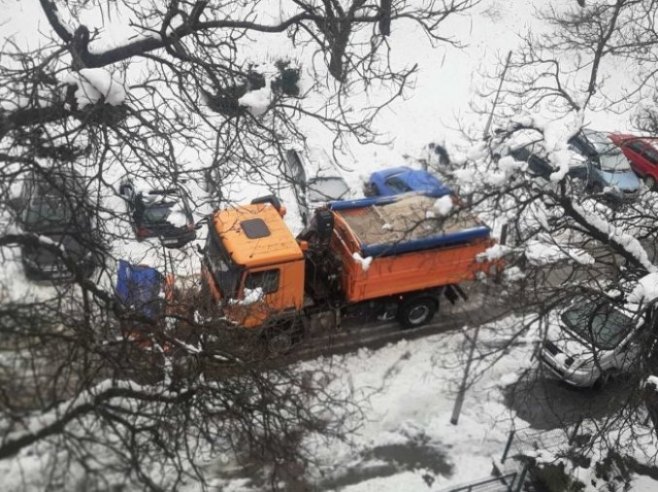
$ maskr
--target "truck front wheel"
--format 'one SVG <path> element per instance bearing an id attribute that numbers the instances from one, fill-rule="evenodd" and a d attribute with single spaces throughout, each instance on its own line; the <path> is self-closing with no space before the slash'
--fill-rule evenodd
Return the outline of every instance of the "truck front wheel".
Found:
<path id="1" fill-rule="evenodd" d="M 293 348 L 303 337 L 303 326 L 300 320 L 296 320 L 291 322 L 281 324 L 267 329 L 264 334 L 264 339 L 267 352 L 271 355 L 284 355 L 290 352 Z"/>
<path id="2" fill-rule="evenodd" d="M 434 316 L 438 308 L 438 301 L 431 297 L 424 296 L 411 298 L 403 302 L 398 308 L 397 319 L 403 328 L 414 328 L 429 323 Z"/>

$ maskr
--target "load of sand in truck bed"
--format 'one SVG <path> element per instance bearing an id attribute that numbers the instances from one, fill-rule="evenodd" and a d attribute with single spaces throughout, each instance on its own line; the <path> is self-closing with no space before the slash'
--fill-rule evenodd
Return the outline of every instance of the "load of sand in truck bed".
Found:
<path id="1" fill-rule="evenodd" d="M 334 209 L 346 222 L 363 245 L 376 245 L 408 243 L 429 238 L 443 238 L 447 241 L 456 236 L 468 232 L 478 232 L 477 236 L 488 236 L 489 230 L 471 214 L 456 208 L 446 216 L 440 216 L 434 206 L 436 198 L 423 195 L 403 195 L 392 201 L 383 203 L 375 200 L 371 205 Z M 357 200 L 352 203 L 361 202 Z"/>

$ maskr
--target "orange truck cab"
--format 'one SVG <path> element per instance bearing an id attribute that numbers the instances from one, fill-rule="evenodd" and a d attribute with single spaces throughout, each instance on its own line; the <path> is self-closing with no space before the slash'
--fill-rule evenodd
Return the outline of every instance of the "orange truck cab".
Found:
<path id="1" fill-rule="evenodd" d="M 325 313 L 333 313 L 332 324 L 338 324 L 341 317 L 353 314 L 360 316 L 395 317 L 405 327 L 419 326 L 430 321 L 437 310 L 441 294 L 453 301 L 461 291 L 457 284 L 476 278 L 480 272 L 488 272 L 495 264 L 478 260 L 478 256 L 493 244 L 489 229 L 466 212 L 458 210 L 446 217 L 436 216 L 432 211 L 436 198 L 414 194 L 336 202 L 317 210 L 308 227 L 295 239 L 283 220 L 283 209 L 275 197 L 264 197 L 249 204 L 216 211 L 212 218 L 204 254 L 203 272 L 213 300 L 220 302 L 227 318 L 237 324 L 249 328 L 277 325 L 283 320 L 303 319 L 306 327 L 312 318 Z"/>
<path id="2" fill-rule="evenodd" d="M 283 220 L 284 209 L 274 197 L 268 197 L 263 201 L 256 200 L 250 204 L 217 211 L 211 220 L 204 252 L 203 273 L 213 299 L 221 302 L 226 316 L 235 323 L 249 328 L 263 325 L 272 316 L 294 316 L 301 310 L 304 296 L 304 255 L 298 243 Z"/>

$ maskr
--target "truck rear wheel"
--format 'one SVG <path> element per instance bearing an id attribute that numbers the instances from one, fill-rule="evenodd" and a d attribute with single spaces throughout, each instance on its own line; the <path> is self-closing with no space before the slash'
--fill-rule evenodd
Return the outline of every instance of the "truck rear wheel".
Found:
<path id="1" fill-rule="evenodd" d="M 402 302 L 398 309 L 397 319 L 403 328 L 414 328 L 429 323 L 433 318 L 438 308 L 438 301 L 432 297 L 426 296 L 420 297 L 413 297 Z"/>

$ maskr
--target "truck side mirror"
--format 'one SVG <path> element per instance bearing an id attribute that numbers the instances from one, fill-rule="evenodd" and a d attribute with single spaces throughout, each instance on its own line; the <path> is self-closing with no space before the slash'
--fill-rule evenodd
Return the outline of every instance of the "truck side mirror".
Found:
<path id="1" fill-rule="evenodd" d="M 272 205 L 279 213 L 282 217 L 285 215 L 286 211 L 285 207 L 283 207 L 279 199 L 274 195 L 267 195 L 260 197 L 256 198 L 251 201 L 251 204 L 261 204 L 268 203 Z"/>

